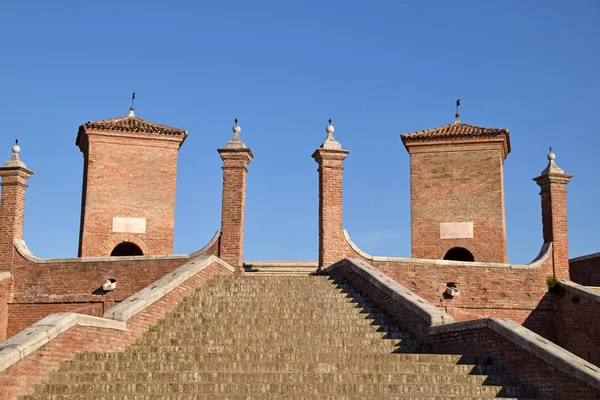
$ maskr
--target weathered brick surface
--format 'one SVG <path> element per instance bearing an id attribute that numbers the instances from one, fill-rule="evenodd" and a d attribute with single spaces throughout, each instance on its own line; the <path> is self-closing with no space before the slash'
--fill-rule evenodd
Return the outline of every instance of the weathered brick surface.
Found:
<path id="1" fill-rule="evenodd" d="M 572 281 L 582 285 L 591 286 L 600 286 L 600 253 L 597 253 L 587 256 L 580 257 L 570 260 L 569 259 L 570 275 Z"/>
<path id="2" fill-rule="evenodd" d="M 329 273 L 331 277 L 342 282 L 346 282 L 352 286 L 355 290 L 366 298 L 374 302 L 382 309 L 398 324 L 405 327 L 418 338 L 421 339 L 428 337 L 428 331 L 430 326 L 423 318 L 406 307 L 400 302 L 383 293 L 367 280 L 357 274 L 346 267 L 342 267 L 334 270 Z"/>
<path id="3" fill-rule="evenodd" d="M 79 140 L 79 144 L 84 156 L 84 165 L 81 226 L 79 255 L 83 257 L 108 256 L 117 244 L 124 241 L 133 242 L 141 248 L 145 255 L 164 255 L 172 253 L 173 243 L 176 180 L 178 150 L 183 138 L 157 134 L 115 133 L 87 130 Z M 146 233 L 121 233 L 112 231 L 113 217 L 146 218 Z"/>
<path id="4" fill-rule="evenodd" d="M 58 260 L 54 262 L 35 262 L 25 258 L 15 251 L 16 255 L 13 267 L 13 284 L 8 300 L 8 329 L 0 324 L 0 335 L 7 333 L 6 337 L 10 337 L 49 314 L 57 312 L 75 312 L 93 315 L 100 315 L 115 304 L 125 299 L 188 261 L 190 257 L 141 258 L 137 259 L 85 261 L 77 259 Z M 210 245 L 193 254 L 194 256 L 203 255 L 218 255 L 219 239 Z M 109 292 L 99 291 L 104 282 L 111 278 L 117 280 L 117 288 Z"/>
<path id="5" fill-rule="evenodd" d="M 24 217 L 25 195 L 27 186 L 26 182 L 33 172 L 21 167 L 10 168 L 0 167 L 1 188 L 0 207 L 0 271 L 10 271 L 14 252 L 13 241 L 13 237 L 22 238 L 23 231 Z"/>
<path id="6" fill-rule="evenodd" d="M 429 344 L 432 351 L 440 353 L 469 354 L 487 355 L 516 375 L 524 382 L 530 383 L 536 387 L 541 395 L 556 399 L 570 400 L 575 399 L 600 399 L 600 393 L 574 377 L 552 367 L 542 360 L 531 353 L 526 351 L 492 330 L 485 328 L 435 334 L 429 336 Z"/>
<path id="7" fill-rule="evenodd" d="M 400 323 L 409 327 L 414 334 L 427 344 L 428 351 L 443 354 L 454 354 L 488 356 L 517 376 L 521 381 L 526 382 L 536 387 L 541 395 L 548 396 L 554 399 L 600 399 L 600 392 L 596 389 L 592 388 L 580 380 L 553 367 L 530 352 L 525 350 L 498 333 L 488 328 L 472 328 L 441 333 L 431 333 L 429 324 L 418 314 L 403 306 L 401 302 L 387 295 L 367 280 L 345 267 L 341 267 L 330 272 L 334 278 L 346 280 L 364 296 L 374 301 L 392 317 Z"/>
<path id="8" fill-rule="evenodd" d="M 491 262 L 507 262 L 504 203 L 503 168 L 503 155 L 501 146 L 495 142 L 485 146 L 481 143 L 456 145 L 452 143 L 442 143 L 435 145 L 413 147 L 407 144 L 410 155 L 411 223 L 412 258 L 443 259 L 447 251 L 454 247 L 466 248 L 472 253 L 476 261 Z M 451 239 L 442 239 L 440 233 L 440 223 L 473 222 L 473 238 Z"/>
<path id="9" fill-rule="evenodd" d="M 223 161 L 222 214 L 221 219 L 220 258 L 233 266 L 238 274 L 243 274 L 244 225 L 245 215 L 246 182 L 247 166 L 253 157 L 251 150 L 246 148 L 240 149 L 227 149 L 217 149 Z"/>
<path id="10" fill-rule="evenodd" d="M 600 292 L 587 296 L 572 290 L 568 286 L 562 285 L 560 290 L 554 291 L 554 296 L 555 300 L 558 305 L 558 312 L 555 319 L 557 327 L 557 343 L 569 351 L 594 364 L 600 366 Z"/>
<path id="11" fill-rule="evenodd" d="M 48 372 L 57 368 L 60 362 L 71 358 L 74 351 L 121 352 L 132 342 L 141 337 L 150 325 L 154 325 L 179 303 L 184 297 L 188 296 L 205 282 L 215 276 L 231 274 L 231 272 L 217 263 L 213 263 L 153 304 L 127 321 L 127 328 L 125 332 L 116 330 L 77 326 L 66 331 L 22 360 L 0 373 L 0 399 L 14 399 L 17 395 L 26 393 L 32 388 L 32 384 L 43 380 Z"/>
<path id="12" fill-rule="evenodd" d="M 566 198 L 566 186 L 573 175 L 553 173 L 546 173 L 534 179 L 541 189 L 540 193 L 541 197 L 543 233 L 544 243 L 553 242 L 554 276 L 561 279 L 570 280 L 569 262 L 568 255 L 568 240 Z"/>
<path id="13" fill-rule="evenodd" d="M 12 281 L 11 277 L 6 279 L 0 279 L 0 343 L 8 338 L 7 333 L 9 312 L 8 305 L 10 299 L 10 295 L 12 291 Z"/>
<path id="14" fill-rule="evenodd" d="M 555 305 L 548 298 L 547 278 L 552 275 L 552 260 L 550 256 L 535 269 L 512 268 L 510 264 L 492 267 L 474 266 L 468 262 L 454 262 L 450 265 L 440 265 L 424 260 L 419 263 L 399 260 L 395 261 L 375 261 L 367 259 L 353 249 L 350 245 L 346 243 L 345 258 L 360 258 L 370 264 L 428 301 L 452 315 L 458 321 L 487 317 L 508 318 L 521 324 L 552 341 L 556 340 L 552 319 Z M 448 283 L 453 283 L 461 291 L 460 295 L 452 298 L 444 294 Z"/>
<path id="15" fill-rule="evenodd" d="M 343 248 L 344 242 L 343 230 L 342 185 L 343 161 L 349 152 L 345 150 L 335 150 L 319 148 L 312 156 L 319 165 L 318 171 L 319 175 L 319 268 L 324 268 L 344 258 Z"/>

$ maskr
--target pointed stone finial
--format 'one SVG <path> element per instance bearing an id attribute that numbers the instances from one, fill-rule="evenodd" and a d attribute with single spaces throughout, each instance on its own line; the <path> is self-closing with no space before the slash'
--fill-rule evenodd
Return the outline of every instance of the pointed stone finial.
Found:
<path id="1" fill-rule="evenodd" d="M 15 140 L 15 144 L 11 149 L 13 154 L 12 155 L 10 159 L 4 163 L 3 167 L 19 167 L 26 168 L 26 165 L 20 160 L 19 155 L 19 154 L 21 150 L 20 146 L 18 146 L 18 139 Z"/>
<path id="2" fill-rule="evenodd" d="M 564 174 L 564 170 L 558 167 L 554 160 L 555 160 L 556 156 L 552 151 L 552 147 L 549 147 L 549 153 L 547 156 L 547 158 L 549 162 L 547 167 L 542 171 L 541 175 L 545 175 L 551 173 L 555 173 Z"/>
<path id="3" fill-rule="evenodd" d="M 321 148 L 328 149 L 332 149 L 337 150 L 342 149 L 341 144 L 334 139 L 333 134 L 335 130 L 334 126 L 332 125 L 332 121 L 333 120 L 329 119 L 328 124 L 326 128 L 327 137 L 325 141 L 321 146 Z"/>
<path id="4" fill-rule="evenodd" d="M 226 148 L 246 148 L 246 146 L 241 140 L 239 136 L 240 132 L 241 132 L 241 128 L 238 124 L 238 120 L 236 117 L 234 120 L 235 124 L 232 129 L 234 133 L 233 138 L 226 144 Z"/>

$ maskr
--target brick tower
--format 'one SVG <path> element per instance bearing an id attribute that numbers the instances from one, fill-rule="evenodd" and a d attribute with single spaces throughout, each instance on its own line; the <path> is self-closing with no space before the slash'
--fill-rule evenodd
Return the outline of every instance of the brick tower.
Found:
<path id="1" fill-rule="evenodd" d="M 76 142 L 84 157 L 83 187 L 79 250 L 79 257 L 141 255 L 164 255 L 172 253 L 173 242 L 177 160 L 179 149 L 188 135 L 187 131 L 155 123 L 136 117 L 132 106 L 128 116 L 86 123 L 80 126 Z"/>
<path id="2" fill-rule="evenodd" d="M 505 129 L 491 129 L 461 123 L 457 112 L 455 123 L 419 132 L 401 135 L 402 141 L 410 155 L 412 256 L 418 258 L 507 263 L 504 200 L 503 163 L 510 150 L 509 130 Z"/>

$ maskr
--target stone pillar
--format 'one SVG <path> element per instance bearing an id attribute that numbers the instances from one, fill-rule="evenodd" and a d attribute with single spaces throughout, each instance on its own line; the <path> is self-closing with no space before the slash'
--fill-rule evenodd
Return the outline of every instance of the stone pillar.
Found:
<path id="1" fill-rule="evenodd" d="M 319 175 L 319 264 L 318 271 L 344 258 L 344 251 L 345 247 L 343 231 L 342 185 L 343 161 L 350 151 L 343 150 L 340 143 L 335 140 L 333 136 L 334 128 L 329 119 L 329 124 L 326 129 L 328 139 L 311 155 L 319 165 L 318 171 Z"/>
<path id="2" fill-rule="evenodd" d="M 224 149 L 217 149 L 223 161 L 222 217 L 221 222 L 221 231 L 219 257 L 234 267 L 236 274 L 244 274 L 243 263 L 244 229 L 246 186 L 247 165 L 251 162 L 253 155 L 251 150 L 246 147 L 239 137 L 241 129 L 237 124 L 233 127 L 234 137 L 229 141 Z"/>
<path id="3" fill-rule="evenodd" d="M 26 168 L 26 166 L 19 158 L 20 147 L 16 144 L 12 149 L 13 155 L 0 169 L 0 175 L 1 181 L 0 185 L 2 189 L 0 207 L 0 271 L 10 271 L 12 266 L 14 250 L 13 239 L 17 238 L 21 239 L 23 234 L 25 195 L 27 186 L 26 181 L 34 172 Z"/>
<path id="4" fill-rule="evenodd" d="M 566 187 L 573 175 L 565 174 L 563 170 L 558 167 L 555 162 L 555 155 L 550 147 L 550 152 L 547 157 L 549 161 L 548 165 L 541 175 L 533 179 L 540 187 L 542 211 L 543 235 L 544 243 L 552 242 L 553 271 L 554 277 L 565 280 L 570 280 L 568 253 L 568 237 L 566 203 Z"/>

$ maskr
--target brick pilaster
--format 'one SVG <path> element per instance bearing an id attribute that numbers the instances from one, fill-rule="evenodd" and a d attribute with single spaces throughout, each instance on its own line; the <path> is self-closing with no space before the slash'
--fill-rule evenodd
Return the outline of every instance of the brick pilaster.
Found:
<path id="1" fill-rule="evenodd" d="M 225 149 L 217 149 L 223 161 L 222 215 L 221 220 L 221 232 L 219 257 L 234 267 L 237 274 L 243 274 L 244 221 L 245 215 L 246 182 L 247 168 L 253 157 L 252 151 L 246 147 L 239 139 L 240 128 L 237 124 L 234 128 L 234 138 L 228 142 Z"/>
<path id="2" fill-rule="evenodd" d="M 566 187 L 573 175 L 566 174 L 554 162 L 555 156 L 551 151 L 548 157 L 549 163 L 547 167 L 540 176 L 533 179 L 540 187 L 541 202 L 542 210 L 543 238 L 545 243 L 552 242 L 553 246 L 553 273 L 555 277 L 566 280 L 570 280 L 568 256 L 568 237 L 566 203 Z"/>
<path id="3" fill-rule="evenodd" d="M 1 187 L 0 210 L 0 342 L 5 341 L 8 325 L 8 304 L 11 295 L 12 279 L 10 275 L 15 251 L 13 242 L 14 238 L 22 238 L 23 234 L 26 181 L 34 172 L 26 168 L 26 166 L 19 158 L 20 147 L 16 145 L 12 147 L 13 155 L 0 169 Z"/>
<path id="4" fill-rule="evenodd" d="M 333 138 L 333 127 L 330 123 L 327 128 L 328 137 L 324 143 L 311 155 L 319 165 L 318 171 L 319 175 L 319 264 L 318 271 L 344 258 L 343 214 L 342 203 L 342 183 L 343 161 L 350 152 L 342 149 L 340 144 Z"/>
<path id="5" fill-rule="evenodd" d="M 14 251 L 13 238 L 22 238 L 23 232 L 24 217 L 25 195 L 27 186 L 26 181 L 34 172 L 26 168 L 25 164 L 20 160 L 18 154 L 20 150 L 19 146 L 13 146 L 13 155 L 0 169 L 0 175 L 1 181 L 0 185 L 2 189 L 0 207 L 0 271 L 10 271 L 12 266 L 13 254 Z"/>

